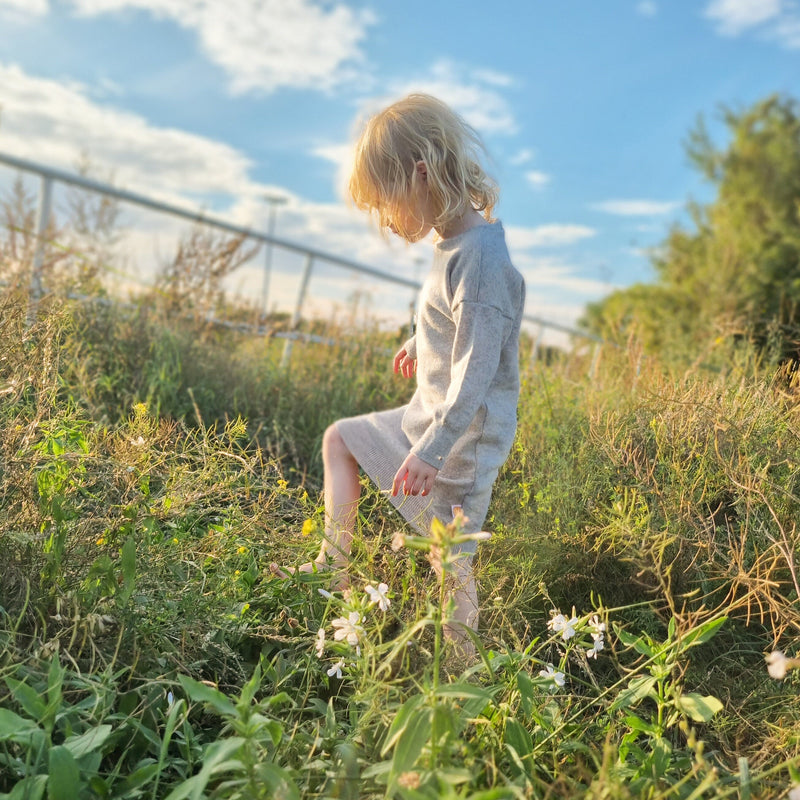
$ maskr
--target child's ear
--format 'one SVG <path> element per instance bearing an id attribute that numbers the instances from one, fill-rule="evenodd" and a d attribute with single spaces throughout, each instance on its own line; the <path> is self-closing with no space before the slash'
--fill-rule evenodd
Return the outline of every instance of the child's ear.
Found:
<path id="1" fill-rule="evenodd" d="M 418 177 L 423 181 L 427 181 L 427 167 L 424 161 L 420 160 L 415 163 L 415 169 Z"/>

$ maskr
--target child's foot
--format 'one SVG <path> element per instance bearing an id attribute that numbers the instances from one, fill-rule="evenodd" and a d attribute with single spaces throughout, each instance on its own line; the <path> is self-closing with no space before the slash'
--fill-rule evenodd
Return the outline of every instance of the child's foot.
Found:
<path id="1" fill-rule="evenodd" d="M 288 579 L 293 575 L 297 573 L 305 574 L 322 573 L 328 572 L 332 573 L 333 581 L 331 587 L 333 591 L 343 591 L 349 587 L 349 578 L 346 572 L 346 564 L 332 564 L 325 562 L 321 563 L 313 561 L 302 564 L 296 568 L 282 568 L 276 562 L 272 562 L 269 567 L 271 573 L 277 577 L 284 579 Z"/>

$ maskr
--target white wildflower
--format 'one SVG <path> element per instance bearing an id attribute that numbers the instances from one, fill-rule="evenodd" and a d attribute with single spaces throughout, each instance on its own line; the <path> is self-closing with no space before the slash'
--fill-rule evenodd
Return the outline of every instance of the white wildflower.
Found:
<path id="1" fill-rule="evenodd" d="M 336 641 L 346 640 L 352 646 L 357 646 L 359 642 L 359 637 L 363 632 L 363 628 L 360 624 L 361 620 L 361 615 L 356 611 L 351 611 L 347 618 L 341 617 L 332 621 L 332 626 L 337 629 L 333 636 Z"/>
<path id="2" fill-rule="evenodd" d="M 332 593 L 322 588 L 318 588 L 318 593 L 323 597 L 328 600 L 333 599 L 333 597 Z"/>
<path id="3" fill-rule="evenodd" d="M 604 637 L 606 629 L 606 623 L 601 621 L 597 615 L 593 615 L 589 621 L 589 627 L 591 636 L 593 640 L 593 644 L 591 648 L 587 650 L 587 657 L 596 659 L 597 653 L 604 649 Z"/>
<path id="4" fill-rule="evenodd" d="M 604 638 L 602 633 L 598 634 L 592 633 L 593 640 L 593 644 L 591 648 L 587 649 L 586 653 L 587 657 L 596 659 L 597 653 L 604 649 Z"/>
<path id="5" fill-rule="evenodd" d="M 791 789 L 788 794 L 788 800 L 800 800 L 800 783 Z"/>
<path id="6" fill-rule="evenodd" d="M 393 552 L 398 552 L 405 547 L 405 536 L 400 532 L 395 532 L 392 538 L 391 543 L 391 548 Z"/>
<path id="7" fill-rule="evenodd" d="M 174 695 L 172 691 L 168 691 L 167 693 L 167 697 L 168 707 L 172 706 L 174 702 Z"/>
<path id="8" fill-rule="evenodd" d="M 553 664 L 548 663 L 545 669 L 539 670 L 539 676 L 549 679 L 554 683 L 552 688 L 559 687 L 563 687 L 565 684 L 565 677 L 563 672 L 557 671 L 554 668 Z"/>
<path id="9" fill-rule="evenodd" d="M 390 605 L 390 601 L 387 595 L 389 588 L 386 583 L 380 583 L 377 588 L 377 589 L 371 585 L 366 585 L 365 590 L 370 598 L 370 604 L 377 604 L 381 611 L 386 611 Z"/>
<path id="10" fill-rule="evenodd" d="M 317 632 L 315 644 L 315 648 L 318 658 L 322 658 L 325 646 L 325 629 L 322 627 L 320 627 Z"/>
<path id="11" fill-rule="evenodd" d="M 556 613 L 547 624 L 548 629 L 556 633 L 561 633 L 563 639 L 566 641 L 575 636 L 575 626 L 579 620 L 573 615 L 569 620 L 562 614 Z"/>
<path id="12" fill-rule="evenodd" d="M 602 636 L 606 630 L 606 623 L 601 621 L 596 614 L 590 618 L 589 625 L 592 630 L 593 639 L 597 635 Z"/>
<path id="13" fill-rule="evenodd" d="M 791 659 L 787 659 L 783 652 L 777 650 L 770 653 L 766 658 L 768 673 L 774 679 L 779 680 L 784 678 L 791 667 Z"/>
<path id="14" fill-rule="evenodd" d="M 342 678 L 342 668 L 346 665 L 343 659 L 338 660 L 332 667 L 327 670 L 327 674 L 330 678 L 335 676 L 338 680 Z"/>

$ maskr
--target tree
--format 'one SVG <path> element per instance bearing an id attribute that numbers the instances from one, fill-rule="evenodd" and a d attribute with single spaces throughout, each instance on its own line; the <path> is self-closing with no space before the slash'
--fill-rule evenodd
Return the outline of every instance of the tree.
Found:
<path id="1" fill-rule="evenodd" d="M 599 335 L 625 337 L 635 333 L 649 350 L 660 350 L 667 340 L 691 352 L 722 330 L 747 332 L 763 342 L 767 331 L 779 324 L 790 340 L 800 340 L 800 220 L 800 118 L 795 100 L 773 95 L 741 113 L 723 108 L 723 120 L 729 132 L 729 144 L 722 150 L 715 145 L 701 119 L 688 138 L 687 152 L 693 164 L 717 189 L 715 201 L 706 206 L 690 205 L 694 230 L 675 226 L 653 260 L 658 276 L 655 286 L 637 286 L 615 293 L 589 309 L 582 323 Z"/>

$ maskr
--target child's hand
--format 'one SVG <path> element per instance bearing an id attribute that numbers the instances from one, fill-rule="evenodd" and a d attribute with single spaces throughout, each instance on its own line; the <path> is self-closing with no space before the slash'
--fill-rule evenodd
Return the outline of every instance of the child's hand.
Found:
<path id="1" fill-rule="evenodd" d="M 416 371 L 417 361 L 409 357 L 404 347 L 394 356 L 393 368 L 395 374 L 400 373 L 406 378 L 411 378 Z"/>
<path id="2" fill-rule="evenodd" d="M 439 470 L 428 464 L 410 452 L 394 477 L 392 488 L 392 496 L 396 496 L 402 485 L 404 494 L 427 496 L 431 490 Z"/>

